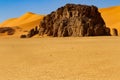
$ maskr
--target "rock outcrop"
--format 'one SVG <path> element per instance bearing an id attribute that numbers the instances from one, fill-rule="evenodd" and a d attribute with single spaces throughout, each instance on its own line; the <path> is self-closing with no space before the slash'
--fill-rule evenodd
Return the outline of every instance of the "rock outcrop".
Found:
<path id="1" fill-rule="evenodd" d="M 7 33 L 7 35 L 13 35 L 15 33 L 15 29 L 14 29 L 10 27 L 1 27 L 0 29 L 0 33 Z"/>
<path id="2" fill-rule="evenodd" d="M 29 38 L 39 33 L 39 29 L 37 25 L 35 28 L 33 28 L 28 32 L 27 37 Z"/>
<path id="3" fill-rule="evenodd" d="M 31 29 L 30 28 L 30 32 L 29 30 L 27 35 L 23 34 L 19 37 L 22 38 L 30 38 L 34 36 L 39 33 L 39 29 L 38 26 L 35 27 Z"/>
<path id="4" fill-rule="evenodd" d="M 79 36 L 106 36 L 110 35 L 110 29 L 106 27 L 105 23 L 101 16 L 102 15 L 98 12 L 98 8 L 95 6 L 82 5 L 78 4 L 79 5 L 75 4 L 67 4 L 63 7 L 59 8 L 54 12 L 51 13 L 44 17 L 40 24 L 40 28 L 39 33 L 41 35 L 47 34 L 49 36 L 59 37 L 74 36 L 74 37 Z"/>

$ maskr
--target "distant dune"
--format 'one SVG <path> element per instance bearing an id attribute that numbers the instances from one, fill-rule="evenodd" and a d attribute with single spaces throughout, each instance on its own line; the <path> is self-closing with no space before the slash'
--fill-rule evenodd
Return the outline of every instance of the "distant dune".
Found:
<path id="1" fill-rule="evenodd" d="M 39 15 L 34 13 L 28 12 L 18 18 L 12 18 L 7 20 L 0 24 L 0 27 L 12 27 L 16 29 L 16 32 L 14 36 L 17 37 L 21 36 L 19 35 L 25 32 L 26 31 L 27 31 L 36 26 L 39 26 L 41 20 L 43 19 L 44 15 Z"/>
<path id="2" fill-rule="evenodd" d="M 31 28 L 35 26 L 40 24 L 40 21 L 43 17 L 43 15 L 40 15 L 29 12 L 26 13 L 18 18 L 12 18 L 7 20 L 0 24 L 0 27 L 7 27 L 5 26 L 12 27 L 17 26 L 23 28 L 24 29 Z M 27 25 L 30 24 L 29 26 Z"/>
<path id="3" fill-rule="evenodd" d="M 111 28 L 117 28 L 120 34 L 120 6 L 112 6 L 114 7 L 102 8 L 98 10 L 102 13 L 101 14 L 105 21 L 107 26 Z"/>

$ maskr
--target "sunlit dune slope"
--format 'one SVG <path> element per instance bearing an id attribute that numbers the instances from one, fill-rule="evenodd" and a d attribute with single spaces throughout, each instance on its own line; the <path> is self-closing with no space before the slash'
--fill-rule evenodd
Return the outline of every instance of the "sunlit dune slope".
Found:
<path id="1" fill-rule="evenodd" d="M 29 12 L 26 13 L 18 18 L 12 18 L 7 20 L 0 24 L 0 27 L 14 27 L 12 28 L 16 29 L 16 34 L 15 32 L 14 36 L 21 36 L 19 35 L 24 34 L 25 31 L 29 31 L 30 29 L 36 27 L 34 26 L 39 26 L 41 20 L 43 19 L 44 15 L 40 15 Z M 19 27 L 19 31 L 18 29 Z"/>
<path id="2" fill-rule="evenodd" d="M 0 24 L 0 27 L 9 27 L 7 26 L 12 27 L 14 27 L 10 24 L 12 23 L 16 20 L 18 19 L 16 18 L 12 18 L 10 19 L 9 19 Z"/>
<path id="3" fill-rule="evenodd" d="M 103 16 L 105 23 L 106 21 L 106 25 L 112 29 L 113 28 L 117 28 L 120 34 L 120 6 L 113 6 L 115 7 L 103 8 L 99 9 L 99 11 L 101 12 L 102 18 Z"/>
<path id="4" fill-rule="evenodd" d="M 29 28 L 33 28 L 35 26 L 40 24 L 40 20 L 45 16 L 36 14 L 33 13 L 29 12 L 25 14 L 18 18 L 12 18 L 7 20 L 0 24 L 0 27 L 7 27 L 5 26 L 12 27 L 17 26 L 24 29 L 27 27 L 28 29 L 28 23 L 29 25 L 30 23 Z"/>

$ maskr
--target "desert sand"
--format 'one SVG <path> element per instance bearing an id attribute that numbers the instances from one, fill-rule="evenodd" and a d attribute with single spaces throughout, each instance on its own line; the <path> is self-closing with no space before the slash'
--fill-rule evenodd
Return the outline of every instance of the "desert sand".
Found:
<path id="1" fill-rule="evenodd" d="M 47 38 L 42 38 L 22 39 L 0 39 L 0 80 L 120 80 L 120 76 L 119 78 L 120 72 L 120 48 L 120 44 L 119 46 L 120 41 L 120 37 L 83 37 L 77 38 L 79 37 L 61 38 L 49 38 L 45 37 Z"/>

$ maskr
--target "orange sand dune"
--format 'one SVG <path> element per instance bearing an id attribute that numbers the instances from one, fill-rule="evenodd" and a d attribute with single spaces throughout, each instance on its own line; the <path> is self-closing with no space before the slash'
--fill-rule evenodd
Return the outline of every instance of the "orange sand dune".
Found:
<path id="1" fill-rule="evenodd" d="M 120 6 L 115 6 L 107 8 L 102 8 L 98 10 L 102 13 L 101 14 L 105 21 L 107 26 L 111 28 L 112 29 L 113 28 L 117 28 L 120 33 Z"/>
<path id="2" fill-rule="evenodd" d="M 16 33 L 12 36 L 14 36 L 18 37 L 26 31 L 30 30 L 31 28 L 35 28 L 34 27 L 39 25 L 41 20 L 43 19 L 44 15 L 40 15 L 29 12 L 27 12 L 27 13 L 18 18 L 12 18 L 7 20 L 0 24 L 0 27 L 12 27 L 16 29 Z M 19 30 L 17 29 L 15 28 L 19 28 Z"/>
<path id="3" fill-rule="evenodd" d="M 33 24 L 29 25 L 29 29 L 30 28 L 36 27 L 35 26 L 40 24 L 40 20 L 45 16 L 36 14 L 33 13 L 29 12 L 25 14 L 18 18 L 12 18 L 7 20 L 0 24 L 0 27 L 6 27 L 7 26 L 12 27 L 17 26 L 23 28 L 24 28 L 28 27 L 28 23 L 32 23 Z"/>

